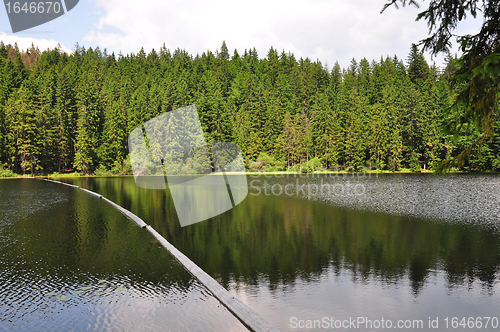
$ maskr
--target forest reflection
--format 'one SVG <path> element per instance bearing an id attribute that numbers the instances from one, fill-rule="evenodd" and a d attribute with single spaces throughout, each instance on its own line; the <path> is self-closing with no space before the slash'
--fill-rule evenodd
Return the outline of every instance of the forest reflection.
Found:
<path id="1" fill-rule="evenodd" d="M 365 283 L 371 280 L 379 280 L 384 283 L 398 283 L 408 278 L 413 294 L 417 296 L 431 275 L 443 271 L 449 288 L 479 283 L 484 291 L 491 292 L 499 277 L 500 265 L 500 241 L 498 224 L 475 222 L 450 222 L 437 219 L 353 209 L 286 195 L 249 195 L 242 203 L 226 213 L 190 226 L 180 227 L 174 206 L 168 190 L 148 190 L 137 187 L 132 177 L 115 177 L 111 178 L 66 178 L 60 179 L 100 193 L 136 214 L 153 227 L 176 247 L 227 288 L 233 281 L 250 285 L 268 284 L 271 290 L 281 284 L 292 287 L 297 279 L 314 281 L 331 269 L 338 275 L 343 271 L 349 271 L 354 282 Z M 295 178 L 281 179 L 275 181 L 296 182 Z M 273 178 L 266 178 L 272 184 Z"/>

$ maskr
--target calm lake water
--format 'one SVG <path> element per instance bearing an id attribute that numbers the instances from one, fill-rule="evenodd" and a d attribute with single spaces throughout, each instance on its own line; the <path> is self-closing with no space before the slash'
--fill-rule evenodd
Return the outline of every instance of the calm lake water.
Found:
<path id="1" fill-rule="evenodd" d="M 246 330 L 236 318 L 206 291 L 204 287 L 178 264 L 164 248 L 160 246 L 148 232 L 135 225 L 107 203 L 94 196 L 75 188 L 34 179 L 10 179 L 0 181 L 0 331 L 207 331 L 242 331 Z"/>
<path id="2" fill-rule="evenodd" d="M 500 331 L 500 180 L 499 175 L 463 174 L 440 176 L 429 174 L 382 174 L 367 176 L 248 176 L 249 195 L 241 204 L 226 213 L 193 225 L 180 227 L 169 191 L 142 189 L 136 186 L 133 177 L 61 179 L 102 194 L 139 216 L 220 283 L 274 326 L 285 331 L 320 323 L 317 327 L 331 327 L 345 320 L 361 322 L 354 328 L 340 330 L 373 330 L 383 320 L 390 320 L 394 329 L 399 320 L 418 331 L 430 330 L 429 321 L 440 330 L 452 329 L 452 323 L 465 317 L 481 318 L 483 331 Z M 195 298 L 201 293 L 190 278 L 189 287 L 169 274 L 169 281 Z M 119 265 L 115 260 L 92 246 L 94 259 L 109 259 L 109 265 Z M 69 189 L 55 186 L 50 198 L 55 200 Z M 48 219 L 39 218 L 35 222 L 40 229 Z M 72 252 L 75 242 L 68 242 L 65 251 Z M 94 284 L 99 277 L 79 284 Z M 125 229 L 141 233 L 129 224 Z M 372 328 L 360 319 L 372 321 Z M 62 250 L 60 246 L 52 244 L 54 250 Z M 137 240 L 137 250 L 147 250 L 140 246 Z M 57 235 L 51 231 L 52 242 Z M 486 328 L 487 317 L 491 317 Z"/>

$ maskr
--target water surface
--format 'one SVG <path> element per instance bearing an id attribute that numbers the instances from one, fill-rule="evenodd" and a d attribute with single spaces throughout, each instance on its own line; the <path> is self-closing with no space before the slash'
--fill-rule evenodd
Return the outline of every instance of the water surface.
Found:
<path id="1" fill-rule="evenodd" d="M 230 211 L 205 221 L 181 228 L 168 190 L 149 190 L 137 188 L 132 177 L 116 178 L 82 178 L 65 180 L 100 193 L 138 215 L 202 268 L 269 322 L 281 330 L 296 330 L 293 322 L 330 318 L 341 320 L 362 317 L 372 320 L 421 320 L 425 327 L 417 330 L 429 330 L 429 320 L 439 319 L 440 330 L 454 317 L 500 317 L 500 176 L 488 174 L 435 176 L 431 174 L 388 174 L 376 176 L 256 176 L 248 177 L 250 188 L 247 199 Z M 499 330 L 490 325 L 487 330 Z"/>
<path id="2" fill-rule="evenodd" d="M 161 246 L 155 240 L 148 232 L 137 226 L 105 202 L 76 188 L 34 179 L 10 179 L 0 181 L 0 331 L 203 331 L 246 330 L 238 320 L 229 312 Z"/>

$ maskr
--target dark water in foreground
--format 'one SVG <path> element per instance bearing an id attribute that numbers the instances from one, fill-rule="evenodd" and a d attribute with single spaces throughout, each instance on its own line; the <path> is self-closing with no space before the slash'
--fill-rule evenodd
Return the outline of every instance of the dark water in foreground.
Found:
<path id="1" fill-rule="evenodd" d="M 105 202 L 80 190 L 66 186 L 33 179 L 0 180 L 0 331 L 207 331 L 241 331 L 245 330 L 238 320 L 207 292 L 204 287 L 179 265 L 154 239 L 146 230 L 141 229 Z"/>
<path id="2" fill-rule="evenodd" d="M 249 177 L 250 188 L 248 197 L 238 207 L 211 219 L 181 229 L 169 191 L 139 189 L 132 178 L 84 178 L 64 180 L 98 192 L 138 215 L 219 282 L 273 325 L 282 330 L 292 330 L 314 324 L 314 320 L 331 329 L 338 321 L 363 319 L 372 321 L 372 328 L 366 324 L 339 330 L 373 330 L 383 320 L 391 320 L 393 330 L 399 321 L 420 331 L 429 330 L 429 320 L 440 330 L 452 329 L 453 322 L 472 317 L 475 325 L 480 320 L 482 324 L 480 331 L 500 331 L 500 177 L 496 175 L 399 175 L 363 177 L 341 177 L 319 176 L 303 178 L 298 176 L 271 177 Z M 456 325 L 459 330 L 471 330 L 461 325 Z"/>

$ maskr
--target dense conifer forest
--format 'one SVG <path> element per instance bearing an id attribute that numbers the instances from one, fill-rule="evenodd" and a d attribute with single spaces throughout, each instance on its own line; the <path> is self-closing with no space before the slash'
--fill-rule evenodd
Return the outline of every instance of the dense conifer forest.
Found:
<path id="1" fill-rule="evenodd" d="M 220 49 L 193 56 L 179 49 L 172 52 L 164 47 L 146 54 L 142 49 L 136 54 L 109 54 L 104 50 L 76 46 L 71 56 L 57 49 L 41 52 L 34 46 L 22 52 L 16 46 L 0 44 L 0 172 L 11 171 L 20 174 L 44 174 L 56 172 L 107 173 L 123 174 L 131 171 L 127 143 L 129 133 L 144 122 L 165 112 L 192 104 L 196 105 L 207 141 L 233 141 L 241 147 L 246 166 L 249 170 L 312 169 L 336 169 L 355 170 L 364 167 L 395 171 L 408 169 L 413 171 L 432 170 L 442 159 L 456 155 L 476 140 L 477 130 L 464 127 L 457 138 L 443 134 L 441 127 L 447 122 L 447 111 L 455 95 L 449 81 L 457 60 L 448 55 L 446 69 L 430 66 L 414 44 L 410 47 L 407 59 L 388 57 L 377 60 L 353 59 L 348 68 L 342 68 L 336 62 L 331 69 L 318 60 L 296 59 L 293 54 L 271 48 L 265 58 L 259 58 L 255 49 L 230 53 L 224 41 Z M 500 169 L 500 143 L 497 138 L 480 144 L 479 154 L 472 156 L 462 169 L 470 172 Z"/>

